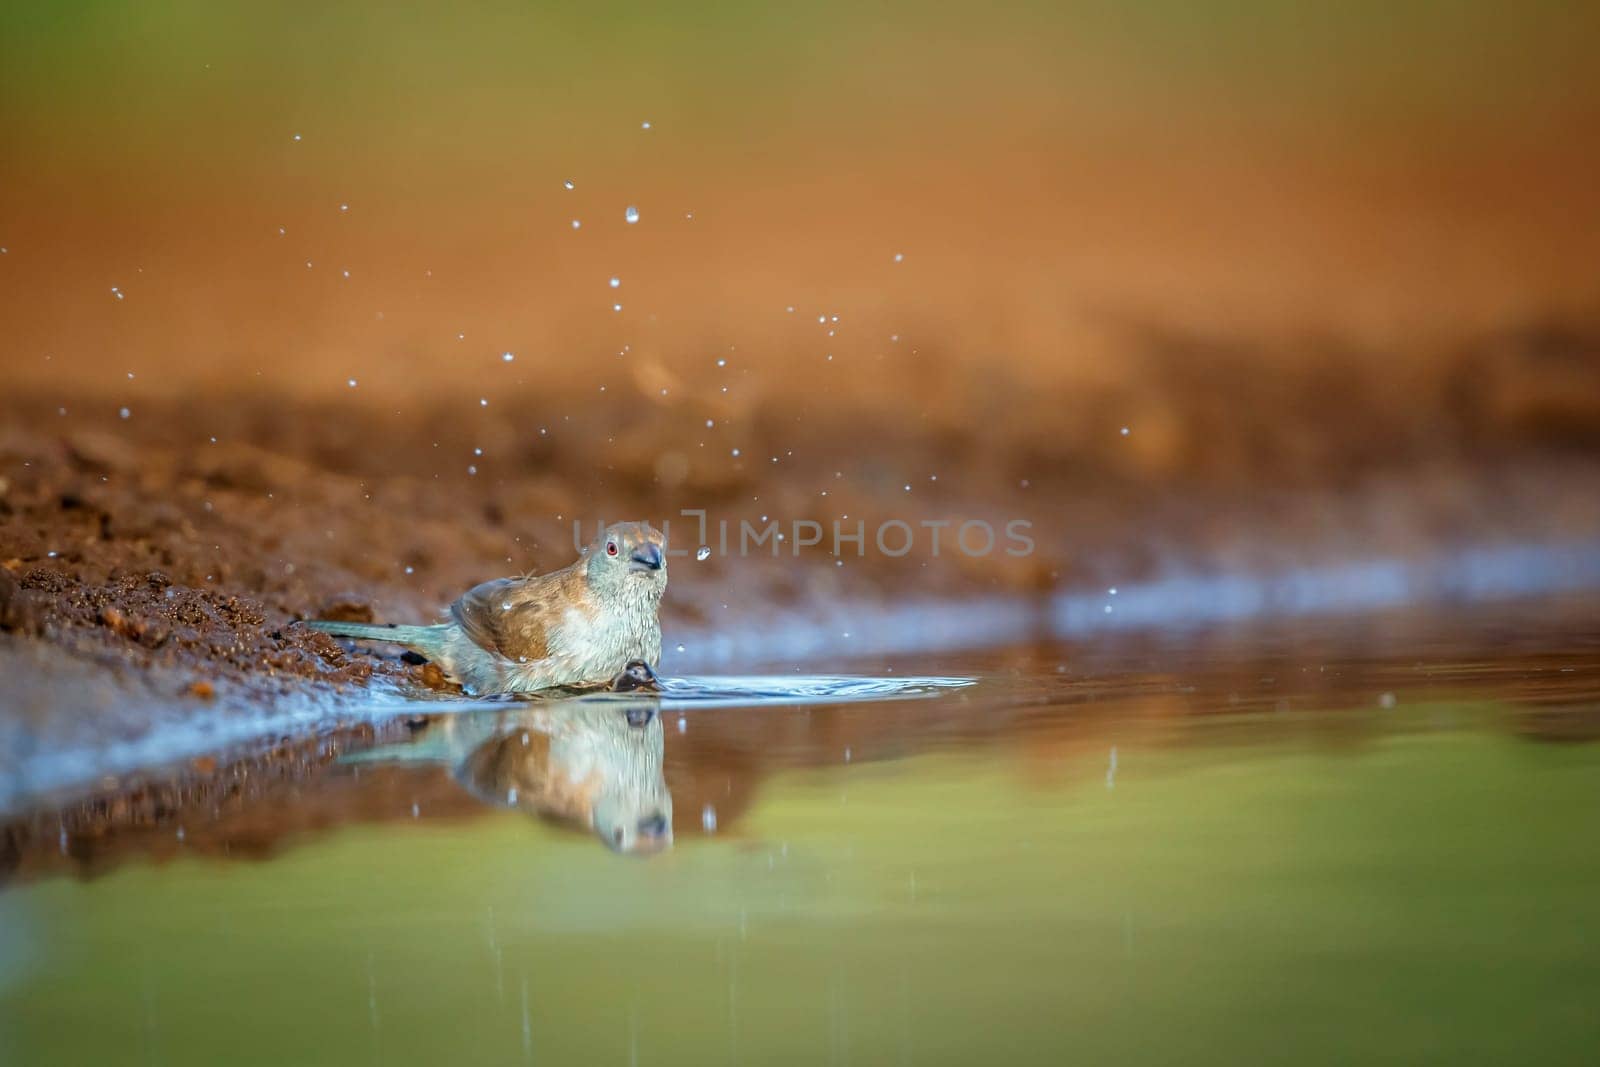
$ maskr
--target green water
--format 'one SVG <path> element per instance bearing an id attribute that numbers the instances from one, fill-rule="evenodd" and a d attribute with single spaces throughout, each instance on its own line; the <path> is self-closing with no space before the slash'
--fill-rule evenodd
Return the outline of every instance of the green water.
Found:
<path id="1" fill-rule="evenodd" d="M 1590 1062 L 1600 1034 L 1600 744 L 1589 741 L 1596 712 L 1592 658 L 1459 659 L 1440 671 L 1396 662 L 1344 666 L 1237 663 L 1225 677 L 1140 674 L 1057 680 L 1046 654 L 958 664 L 990 679 L 972 694 L 837 708 L 766 708 L 660 715 L 676 839 L 653 857 L 618 855 L 586 833 L 500 807 L 446 817 L 357 818 L 279 840 L 267 861 L 177 852 L 158 863 L 132 854 L 91 880 L 42 873 L 0 892 L 0 1049 L 5 1063 L 531 1063 Z M 312 791 L 357 772 L 342 764 Z"/>

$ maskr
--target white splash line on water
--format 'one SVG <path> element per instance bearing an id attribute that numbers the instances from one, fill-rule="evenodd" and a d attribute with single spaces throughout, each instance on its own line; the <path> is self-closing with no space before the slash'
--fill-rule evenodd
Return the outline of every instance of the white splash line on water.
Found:
<path id="1" fill-rule="evenodd" d="M 150 705 L 150 728 L 140 738 L 81 738 L 44 749 L 0 762 L 0 812 L 7 812 L 25 801 L 90 785 L 100 778 L 174 766 L 196 755 L 246 750 L 278 736 L 306 736 L 335 727 L 385 721 L 406 713 L 459 714 L 532 706 L 511 698 L 413 701 L 398 691 L 368 693 L 359 701 L 337 703 L 316 699 L 293 700 L 255 714 L 185 715 L 173 719 L 171 705 Z M 879 677 L 828 675 L 749 675 L 709 677 L 661 677 L 661 692 L 601 693 L 551 700 L 614 701 L 620 706 L 650 701 L 667 711 L 729 707 L 784 706 L 922 698 L 974 684 L 974 678 L 925 676 Z"/>
<path id="2" fill-rule="evenodd" d="M 752 675 L 748 676 L 697 676 L 661 678 L 660 704 L 666 710 L 721 707 L 790 705 L 921 698 L 971 686 L 978 680 L 971 677 L 914 676 L 875 677 L 835 675 Z"/>

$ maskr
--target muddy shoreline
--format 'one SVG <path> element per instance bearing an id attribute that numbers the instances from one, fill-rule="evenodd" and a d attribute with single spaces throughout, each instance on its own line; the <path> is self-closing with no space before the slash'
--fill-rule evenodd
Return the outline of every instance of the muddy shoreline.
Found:
<path id="1" fill-rule="evenodd" d="M 741 820 L 773 773 L 835 765 L 842 758 L 861 766 L 950 745 L 1014 745 L 1031 775 L 1048 773 L 1050 762 L 1100 736 L 1108 719 L 1184 736 L 1184 720 L 1217 718 L 1210 743 L 1227 744 L 1236 737 L 1223 721 L 1251 722 L 1247 730 L 1274 736 L 1314 735 L 1324 747 L 1359 750 L 1403 722 L 1420 731 L 1449 726 L 1407 709 L 1445 704 L 1486 713 L 1499 731 L 1542 744 L 1587 743 L 1600 737 L 1600 707 L 1594 703 L 1594 655 L 1600 635 L 1583 599 L 1559 598 L 1455 613 L 1408 612 L 1320 622 L 1296 632 L 1223 628 L 1201 634 L 1106 641 L 1093 645 L 1045 644 L 937 657 L 932 660 L 986 679 L 959 701 L 843 704 L 793 708 L 682 708 L 660 712 L 668 733 L 666 779 L 675 801 L 677 836 L 742 834 Z M 500 811 L 441 764 L 343 761 L 381 745 L 393 752 L 429 739 L 446 722 L 446 705 L 410 704 L 365 722 L 264 739 L 62 793 L 0 820 L 0 887 L 61 875 L 92 879 L 130 863 L 202 858 L 217 862 L 266 860 L 341 828 L 418 820 L 457 822 Z M 718 813 L 714 830 L 701 822 L 707 808 Z M 501 714 L 480 702 L 468 715 Z M 581 836 L 585 829 L 554 821 Z"/>
<path id="2" fill-rule="evenodd" d="M 138 739 L 159 722 L 226 723 L 243 732 L 265 709 L 305 709 L 319 731 L 353 723 L 340 715 L 381 695 L 430 694 L 424 671 L 384 649 L 352 648 L 294 624 L 304 617 L 428 621 L 459 592 L 488 577 L 560 567 L 573 559 L 574 523 L 704 510 L 713 525 L 818 523 L 821 545 L 779 543 L 695 558 L 696 521 L 675 521 L 672 578 L 663 611 L 667 671 L 797 668 L 797 657 L 918 648 L 917 604 L 974 604 L 967 621 L 940 619 L 945 648 L 1025 641 L 1049 631 L 1049 598 L 1181 573 L 1253 574 L 1366 557 L 1427 561 L 1465 545 L 1594 543 L 1600 536 L 1600 441 L 1600 331 L 1572 322 L 1496 332 L 1408 365 L 1316 345 L 1289 360 L 1267 346 L 1137 331 L 1119 372 L 1067 393 L 1027 388 L 994 369 L 980 388 L 969 363 L 933 352 L 889 359 L 852 377 L 860 393 L 798 391 L 791 363 L 742 373 L 739 391 L 653 389 L 655 377 L 603 394 L 557 391 L 399 398 L 353 388 L 338 396 L 289 392 L 25 390 L 0 398 L 0 750 L 13 772 L 43 752 Z M 915 530 L 979 519 L 999 531 L 1013 518 L 1028 521 L 1032 553 L 937 551 L 923 535 L 902 555 L 828 545 L 830 525 L 898 521 Z"/>

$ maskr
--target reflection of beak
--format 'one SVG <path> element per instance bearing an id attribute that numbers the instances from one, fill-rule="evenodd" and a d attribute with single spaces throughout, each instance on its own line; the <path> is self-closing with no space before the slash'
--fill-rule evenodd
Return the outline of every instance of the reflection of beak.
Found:
<path id="1" fill-rule="evenodd" d="M 615 852 L 638 855 L 650 855 L 664 851 L 672 846 L 673 838 L 670 817 L 662 812 L 656 812 L 641 817 L 633 827 L 631 840 L 624 826 L 613 827 L 608 835 L 604 830 L 598 836 Z"/>
<path id="2" fill-rule="evenodd" d="M 633 851 L 639 854 L 651 854 L 660 852 L 670 847 L 673 842 L 670 821 L 664 814 L 658 813 L 642 818 L 638 825 Z"/>
<path id="3" fill-rule="evenodd" d="M 636 571 L 648 570 L 653 571 L 662 569 L 663 563 L 663 556 L 659 546 L 651 542 L 646 542 L 635 549 L 632 554 L 630 569 Z"/>

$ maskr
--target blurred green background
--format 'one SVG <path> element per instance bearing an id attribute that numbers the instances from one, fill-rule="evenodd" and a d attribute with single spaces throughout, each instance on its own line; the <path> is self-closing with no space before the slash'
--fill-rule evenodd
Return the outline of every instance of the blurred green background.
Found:
<path id="1" fill-rule="evenodd" d="M 761 800 L 736 830 L 689 838 L 649 862 L 614 856 L 583 834 L 560 835 L 512 811 L 452 824 L 406 820 L 351 828 L 296 845 L 271 862 L 188 858 L 124 868 L 88 883 L 57 878 L 0 895 L 14 962 L 30 962 L 26 981 L 0 990 L 0 1025 L 20 1063 L 124 1059 L 180 1064 L 216 1062 L 965 1062 L 995 1054 L 1012 1063 L 1107 1062 L 1585 1062 L 1596 1034 L 1593 940 L 1600 874 L 1590 843 L 1600 788 L 1593 745 L 1535 745 L 1500 732 L 1504 704 L 1421 703 L 1393 712 L 1320 710 L 1308 715 L 1092 726 L 1065 748 L 1014 737 L 990 748 L 782 772 L 762 782 Z M 1122 755 L 1114 789 L 1106 787 L 1109 740 Z"/>

